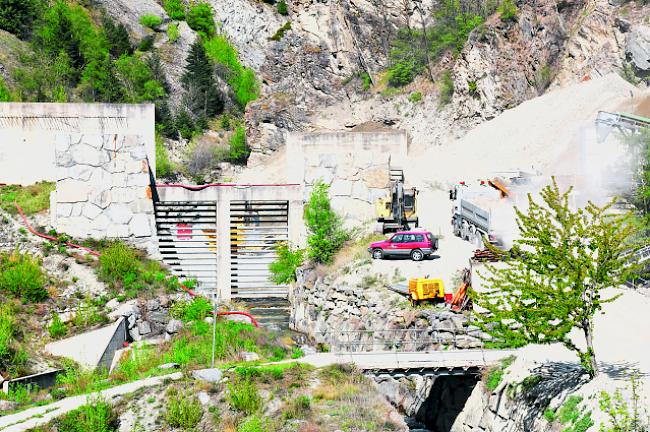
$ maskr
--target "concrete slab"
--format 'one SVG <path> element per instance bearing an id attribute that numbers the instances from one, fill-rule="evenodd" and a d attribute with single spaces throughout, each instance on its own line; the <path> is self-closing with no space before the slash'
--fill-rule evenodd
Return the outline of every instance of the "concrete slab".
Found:
<path id="1" fill-rule="evenodd" d="M 125 325 L 124 318 L 122 317 L 112 325 L 49 344 L 45 345 L 45 351 L 52 355 L 71 359 L 83 366 L 92 369 L 97 368 L 100 364 L 108 369 L 111 365 L 115 351 L 120 348 L 125 340 L 125 333 L 124 329 Z M 113 352 L 106 352 L 110 350 L 111 347 Z"/>

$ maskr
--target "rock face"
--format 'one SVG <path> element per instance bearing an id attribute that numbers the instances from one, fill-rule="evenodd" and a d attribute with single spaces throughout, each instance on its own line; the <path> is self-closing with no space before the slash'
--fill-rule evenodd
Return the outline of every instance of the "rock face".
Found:
<path id="1" fill-rule="evenodd" d="M 291 289 L 289 298 L 292 305 L 289 328 L 307 334 L 318 343 L 326 344 L 332 351 L 375 351 L 395 349 L 407 351 L 422 351 L 455 347 L 459 349 L 477 348 L 482 346 L 479 329 L 471 326 L 467 316 L 440 309 L 413 309 L 403 297 L 386 289 L 384 282 L 370 281 L 367 274 L 363 279 L 364 270 L 354 269 L 348 274 L 320 276 L 315 269 L 303 268 L 298 271 L 298 280 Z"/>
<path id="2" fill-rule="evenodd" d="M 638 71 L 640 75 L 646 76 L 650 75 L 650 27 L 646 26 L 636 26 L 631 29 L 626 45 L 625 52 L 629 61 L 634 68 Z"/>

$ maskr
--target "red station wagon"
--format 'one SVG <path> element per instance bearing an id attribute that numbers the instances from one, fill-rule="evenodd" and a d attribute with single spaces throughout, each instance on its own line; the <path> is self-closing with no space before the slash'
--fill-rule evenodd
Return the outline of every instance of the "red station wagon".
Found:
<path id="1" fill-rule="evenodd" d="M 415 232 L 398 232 L 389 239 L 382 241 L 372 243 L 368 249 L 374 259 L 381 259 L 385 257 L 409 257 L 414 261 L 420 261 L 429 256 L 438 249 L 438 240 L 432 233 L 419 231 Z"/>

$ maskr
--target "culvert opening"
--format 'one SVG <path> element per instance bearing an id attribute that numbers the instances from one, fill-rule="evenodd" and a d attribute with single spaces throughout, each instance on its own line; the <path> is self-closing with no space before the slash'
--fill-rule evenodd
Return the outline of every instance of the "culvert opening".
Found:
<path id="1" fill-rule="evenodd" d="M 415 419 L 426 427 L 430 432 L 450 432 L 455 421 L 464 408 L 467 401 L 479 380 L 479 375 L 461 375 L 441 376 L 436 378 L 428 396 L 416 414 Z"/>

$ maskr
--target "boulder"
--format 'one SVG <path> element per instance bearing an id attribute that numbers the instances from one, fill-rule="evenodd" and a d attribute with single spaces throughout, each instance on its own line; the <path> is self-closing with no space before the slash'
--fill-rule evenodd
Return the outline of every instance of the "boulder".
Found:
<path id="1" fill-rule="evenodd" d="M 167 370 L 180 368 L 180 364 L 176 363 L 168 363 L 158 366 L 158 369 Z"/>
<path id="2" fill-rule="evenodd" d="M 111 299 L 111 300 L 107 302 L 105 306 L 106 310 L 110 311 L 111 312 L 115 310 L 119 307 L 120 304 L 118 300 L 116 299 Z"/>
<path id="3" fill-rule="evenodd" d="M 207 382 L 214 383 L 220 382 L 223 376 L 223 372 L 219 369 L 215 368 L 210 368 L 206 369 L 203 369 L 192 371 L 192 376 L 196 379 Z"/>
<path id="4" fill-rule="evenodd" d="M 257 353 L 253 352 L 241 352 L 240 355 L 243 361 L 255 361 L 260 360 L 260 356 Z"/>
<path id="5" fill-rule="evenodd" d="M 115 319 L 121 316 L 125 317 L 129 317 L 133 315 L 137 316 L 140 314 L 140 310 L 137 305 L 135 299 L 123 304 L 109 314 L 110 319 Z"/>
<path id="6" fill-rule="evenodd" d="M 650 73 L 650 27 L 646 26 L 633 26 L 627 38 L 625 50 L 626 55 L 631 64 L 639 71 L 646 73 Z"/>
<path id="7" fill-rule="evenodd" d="M 148 300 L 146 303 L 146 309 L 149 311 L 155 311 L 159 309 L 160 307 L 160 301 L 156 299 L 151 299 L 153 300 Z"/>
<path id="8" fill-rule="evenodd" d="M 167 333 L 173 334 L 179 332 L 183 327 L 183 323 L 179 320 L 173 319 L 168 322 L 166 329 L 165 329 Z"/>
<path id="9" fill-rule="evenodd" d="M 151 326 L 149 322 L 148 321 L 144 321 L 142 322 L 137 324 L 138 333 L 143 336 L 148 334 L 151 333 Z"/>

